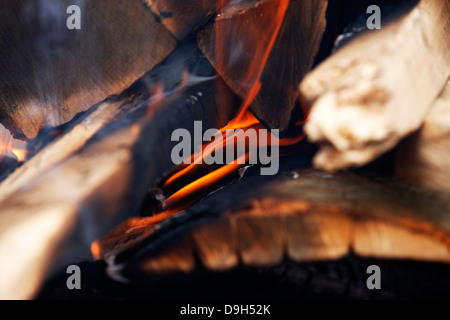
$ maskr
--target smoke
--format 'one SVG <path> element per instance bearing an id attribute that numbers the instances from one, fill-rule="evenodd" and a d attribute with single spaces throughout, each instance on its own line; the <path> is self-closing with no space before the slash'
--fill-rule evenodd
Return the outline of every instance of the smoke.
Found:
<path id="1" fill-rule="evenodd" d="M 68 32 L 66 24 L 68 16 L 66 12 L 69 5 L 78 5 L 83 12 L 84 0 L 26 0 L 21 3 L 19 14 L 20 22 L 29 26 L 32 36 L 31 43 L 35 51 L 45 56 L 47 56 L 61 49 L 66 41 L 69 41 L 73 33 Z"/>

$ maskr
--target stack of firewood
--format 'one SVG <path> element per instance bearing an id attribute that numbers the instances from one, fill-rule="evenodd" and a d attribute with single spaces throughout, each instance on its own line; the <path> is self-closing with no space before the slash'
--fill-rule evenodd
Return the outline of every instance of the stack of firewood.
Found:
<path id="1" fill-rule="evenodd" d="M 44 128 L 58 128 L 58 136 L 33 154 L 0 184 L 0 298 L 32 298 L 52 271 L 85 252 L 93 242 L 120 222 L 137 214 L 148 191 L 173 165 L 170 160 L 172 132 L 179 127 L 193 131 L 193 120 L 203 120 L 206 128 L 220 128 L 235 116 L 240 101 L 248 98 L 253 84 L 259 81 L 261 86 L 251 105 L 251 111 L 266 127 L 279 129 L 283 135 L 296 120 L 299 105 L 308 109 L 309 117 L 305 130 L 311 142 L 320 145 L 313 166 L 330 171 L 365 165 L 399 144 L 396 176 L 435 189 L 438 208 L 450 211 L 448 200 L 442 190 L 450 190 L 450 156 L 447 152 L 449 126 L 450 26 L 450 4 L 446 1 L 423 0 L 410 6 L 378 30 L 366 31 L 313 69 L 317 54 L 326 41 L 325 31 L 334 28 L 327 0 L 184 1 L 180 0 L 80 0 L 81 29 L 67 29 L 66 10 L 72 1 L 61 0 L 56 7 L 48 8 L 50 1 L 0 0 L 2 15 L 0 24 L 0 121 L 17 137 L 28 140 L 41 137 Z M 281 180 L 268 186 L 282 190 L 302 190 L 303 194 L 279 191 L 284 202 L 260 200 L 267 196 L 264 190 L 233 207 L 219 206 L 226 217 L 211 226 L 202 226 L 186 233 L 195 239 L 198 253 L 204 264 L 214 270 L 231 268 L 241 261 L 249 265 L 276 264 L 285 254 L 297 261 L 337 258 L 354 249 L 359 254 L 450 262 L 450 221 L 447 216 L 436 213 L 428 217 L 424 206 L 411 207 L 406 198 L 422 192 L 414 191 L 397 199 L 391 196 L 392 191 L 349 176 L 307 173 L 303 183 Z M 94 253 L 112 262 L 121 252 L 143 248 L 139 243 L 153 234 L 156 222 L 143 219 L 128 221 L 94 246 Z M 194 259 L 179 249 L 131 263 L 151 272 L 191 271 Z M 344 199 L 336 198 L 333 181 L 349 195 Z M 356 190 L 359 185 L 377 193 L 373 198 Z M 428 190 L 416 201 L 428 204 Z M 193 245 L 183 240 L 179 247 Z M 358 218 L 370 212 L 366 221 Z M 268 233 L 273 241 L 260 237 Z M 307 192 L 309 186 L 318 193 Z M 234 246 L 241 239 L 239 250 Z"/>

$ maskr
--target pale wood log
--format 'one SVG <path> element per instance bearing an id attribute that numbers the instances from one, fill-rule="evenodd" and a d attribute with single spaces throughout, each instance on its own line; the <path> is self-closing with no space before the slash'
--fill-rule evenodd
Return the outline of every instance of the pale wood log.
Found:
<path id="1" fill-rule="evenodd" d="M 88 250 L 90 243 L 119 222 L 135 214 L 148 190 L 162 174 L 173 166 L 171 159 L 171 135 L 174 130 L 184 127 L 193 132 L 193 119 L 202 120 L 205 128 L 222 126 L 230 120 L 236 110 L 221 110 L 220 117 L 216 107 L 214 84 L 209 82 L 167 95 L 154 97 L 150 102 L 134 96 L 102 105 L 87 118 L 97 130 L 106 119 L 114 120 L 85 143 L 86 138 L 94 133 L 90 128 L 85 135 L 75 135 L 76 130 L 82 131 L 87 122 L 83 121 L 71 133 L 52 144 L 35 156 L 37 160 L 25 163 L 23 171 L 13 176 L 12 191 L 0 201 L 0 292 L 0 298 L 30 298 L 34 296 L 45 278 L 53 268 L 80 255 L 80 250 Z M 30 167 L 54 153 L 64 142 L 83 147 L 78 149 L 70 147 L 61 151 L 69 157 L 58 156 L 52 166 L 42 165 L 37 172 L 26 173 Z M 112 117 L 117 106 L 125 113 L 120 116 Z M 157 270 L 159 262 L 147 266 L 153 271 Z M 166 263 L 172 259 L 163 259 Z"/>
<path id="2" fill-rule="evenodd" d="M 366 164 L 392 148 L 402 139 L 420 127 L 430 107 L 442 89 L 450 73 L 450 37 L 448 37 L 450 5 L 448 1 L 421 0 L 409 13 L 384 26 L 379 30 L 369 31 L 355 39 L 325 61 L 306 77 L 300 87 L 301 93 L 312 107 L 309 120 L 305 128 L 310 140 L 320 144 L 320 149 L 314 160 L 315 167 L 331 171 L 352 166 L 360 166 Z"/>
<path id="3" fill-rule="evenodd" d="M 29 183 L 25 188 L 20 190 L 1 202 L 0 223 L 1 288 L 0 295 L 1 299 L 20 299 L 33 297 L 56 258 L 59 254 L 71 252 L 73 248 L 63 246 L 64 241 L 76 232 L 78 237 L 84 238 L 80 231 L 88 226 L 97 230 L 103 224 L 110 224 L 116 210 L 123 205 L 124 195 L 130 183 L 132 157 L 129 149 L 136 138 L 132 137 L 131 130 L 127 132 L 118 133 L 79 154 L 75 157 L 71 157 Z M 101 165 L 92 169 L 92 160 Z M 87 218 L 91 221 L 87 226 L 83 220 Z M 84 234 L 88 239 L 92 235 Z"/>
<path id="4" fill-rule="evenodd" d="M 397 152 L 396 169 L 396 175 L 401 178 L 406 180 L 436 189 L 442 189 L 450 191 L 450 79 L 444 90 L 438 99 L 431 108 L 420 131 L 416 133 L 401 144 Z"/>
<path id="5" fill-rule="evenodd" d="M 70 131 L 63 135 L 55 141 L 47 148 L 45 148 L 9 175 L 7 179 L 0 184 L 0 201 L 5 199 L 24 188 L 30 183 L 49 170 L 53 169 L 53 167 L 63 161 L 76 152 L 105 125 L 120 113 L 120 106 L 126 101 L 120 100 L 116 102 L 108 101 L 97 106 L 88 116 L 84 117 L 80 123 L 75 125 Z"/>
<path id="6" fill-rule="evenodd" d="M 176 40 L 168 30 L 158 22 L 148 8 L 139 0 L 122 1 L 118 0 L 78 1 L 82 16 L 81 30 L 69 30 L 65 24 L 69 16 L 65 11 L 74 1 L 66 0 L 55 1 L 33 0 L 1 0 L 2 16 L 0 20 L 0 101 L 0 120 L 13 132 L 33 139 L 41 128 L 48 126 L 56 126 L 68 122 L 77 114 L 102 101 L 111 95 L 120 93 L 171 53 L 176 45 Z"/>
<path id="7" fill-rule="evenodd" d="M 244 99 L 249 98 L 253 86 L 256 82 L 261 81 L 261 88 L 252 105 L 251 110 L 265 126 L 285 132 L 290 124 L 291 116 L 298 97 L 297 87 L 302 78 L 311 68 L 319 49 L 326 26 L 326 12 L 328 1 L 324 0 L 290 1 L 274 44 L 266 63 L 263 52 L 269 45 L 274 27 L 274 19 L 282 3 L 287 1 L 254 1 L 240 3 L 238 7 L 225 7 L 216 18 L 215 23 L 199 32 L 198 43 L 203 52 L 229 86 Z"/>

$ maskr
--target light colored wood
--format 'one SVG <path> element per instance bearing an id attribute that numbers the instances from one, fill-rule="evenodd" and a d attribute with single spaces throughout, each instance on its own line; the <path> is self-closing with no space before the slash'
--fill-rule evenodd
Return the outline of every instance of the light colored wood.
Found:
<path id="1" fill-rule="evenodd" d="M 0 295 L 1 299 L 16 299 L 31 298 L 37 291 L 49 269 L 55 261 L 57 256 L 64 252 L 73 254 L 74 249 L 65 242 L 72 232 L 80 233 L 85 227 L 92 228 L 85 231 L 85 241 L 98 233 L 102 225 L 111 224 L 111 219 L 117 218 L 117 209 L 123 206 L 124 197 L 130 184 L 132 161 L 131 147 L 136 140 L 129 130 L 118 132 L 107 139 L 60 163 L 5 199 L 0 204 L 0 278 L 1 282 Z M 93 160 L 98 166 L 92 167 Z"/>
<path id="2" fill-rule="evenodd" d="M 174 166 L 171 161 L 171 135 L 174 130 L 185 126 L 192 131 L 194 126 L 192 119 L 201 119 L 206 127 L 215 128 L 223 126 L 234 115 L 234 110 L 224 111 L 218 116 L 213 82 L 206 82 L 169 95 L 157 95 L 148 100 L 145 93 L 113 99 L 101 105 L 64 136 L 35 155 L 36 161 L 24 164 L 24 170 L 13 176 L 11 182 L 7 179 L 4 183 L 11 183 L 11 192 L 6 192 L 0 203 L 0 295 L 0 299 L 32 298 L 52 268 L 57 267 L 87 252 L 92 241 L 109 231 L 111 227 L 135 214 L 148 191 L 165 172 Z M 59 156 L 49 165 L 39 165 L 40 160 L 47 160 L 61 147 L 64 155 Z M 138 230 L 141 225 L 132 223 L 127 226 Z M 148 229 L 143 229 L 144 236 L 149 234 Z M 60 147 L 67 142 L 73 145 Z M 34 165 L 38 166 L 34 172 Z"/>
<path id="3" fill-rule="evenodd" d="M 106 102 L 101 104 L 93 110 L 91 114 L 84 118 L 80 123 L 76 125 L 68 132 L 60 137 L 49 146 L 27 161 L 20 167 L 10 174 L 7 179 L 0 184 L 0 201 L 2 201 L 34 181 L 47 171 L 52 169 L 56 165 L 65 160 L 81 148 L 96 133 L 106 124 L 112 120 L 120 111 L 120 106 L 125 102 L 122 100 L 118 102 Z"/>
<path id="4" fill-rule="evenodd" d="M 69 30 L 66 25 L 66 19 L 70 16 L 65 12 L 74 1 L 67 0 L 51 1 L 1 0 L 2 14 L 0 21 L 0 71 L 0 117 L 4 123 L 13 133 L 22 134 L 31 139 L 44 127 L 60 125 L 69 121 L 77 114 L 104 100 L 110 95 L 119 94 L 170 54 L 176 46 L 176 40 L 168 30 L 159 23 L 141 0 L 99 0 L 95 1 L 85 0 L 76 1 L 81 10 L 82 20 L 81 30 Z"/>
<path id="5" fill-rule="evenodd" d="M 396 175 L 403 179 L 436 189 L 442 189 L 450 191 L 450 78 L 446 87 L 438 99 L 431 108 L 420 131 L 415 134 L 402 143 L 397 151 Z"/>
<path id="6" fill-rule="evenodd" d="M 446 1 L 422 0 L 418 5 L 405 15 L 387 25 L 383 25 L 381 30 L 369 31 L 355 39 L 325 61 L 306 77 L 300 86 L 301 94 L 312 107 L 309 120 L 305 127 L 309 140 L 320 144 L 320 149 L 314 160 L 315 167 L 331 171 L 353 166 L 360 166 L 366 164 L 392 148 L 402 139 L 419 128 L 433 102 L 441 91 L 450 73 L 450 38 L 448 34 L 449 27 L 450 3 Z"/>
<path id="7" fill-rule="evenodd" d="M 423 229 L 398 225 L 382 219 L 374 219 L 370 217 L 363 217 L 355 226 L 353 241 L 353 250 L 357 255 L 371 257 L 375 256 L 394 259 L 409 259 L 423 261 L 436 261 L 450 263 L 450 250 L 448 238 L 448 234 L 445 235 L 446 241 L 437 241 L 433 235 L 423 231 Z"/>

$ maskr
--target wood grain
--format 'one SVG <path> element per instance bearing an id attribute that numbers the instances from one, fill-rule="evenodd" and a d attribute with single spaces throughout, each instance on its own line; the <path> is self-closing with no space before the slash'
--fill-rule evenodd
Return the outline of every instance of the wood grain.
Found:
<path id="1" fill-rule="evenodd" d="M 77 114 L 102 101 L 111 95 L 120 93 L 171 53 L 176 45 L 176 41 L 170 32 L 162 26 L 140 0 L 121 1 L 119 0 L 77 1 L 82 13 L 82 30 L 69 30 L 66 26 L 66 8 L 74 2 L 69 0 L 53 1 L 37 0 L 1 0 L 2 14 L 0 21 L 0 45 L 3 49 L 0 53 L 0 120 L 16 134 L 22 134 L 32 139 L 42 127 L 55 126 L 68 122 Z"/>
<path id="2" fill-rule="evenodd" d="M 232 220 L 236 230 L 236 237 L 238 245 L 238 250 L 242 262 L 248 266 L 253 266 L 276 265 L 281 262 L 284 256 L 284 243 L 285 239 L 283 226 L 284 220 L 282 216 L 274 215 L 260 216 L 244 215 L 239 216 Z"/>
<path id="3" fill-rule="evenodd" d="M 83 121 L 64 137 L 49 145 L 35 156 L 36 160 L 25 164 L 23 170 L 3 182 L 12 186 L 12 191 L 5 191 L 4 197 L 0 202 L 0 291 L 0 297 L 7 299 L 31 298 L 52 269 L 88 250 L 92 242 L 116 224 L 135 214 L 150 187 L 167 171 L 173 166 L 171 160 L 171 137 L 173 130 L 184 127 L 193 132 L 194 119 L 202 120 L 205 128 L 219 127 L 231 119 L 234 112 L 222 112 L 219 118 L 215 100 L 214 83 L 206 82 L 166 96 L 148 100 L 144 96 L 134 95 L 100 105 L 98 111 L 111 107 L 111 112 L 93 112 L 87 118 L 96 131 L 94 136 L 90 128 L 85 135 L 75 133 L 79 130 L 83 131 L 87 122 Z M 56 159 L 52 166 L 44 165 L 34 168 L 35 164 L 53 154 L 65 141 L 81 148 L 63 148 L 64 157 Z M 157 270 L 162 262 L 154 262 L 148 269 Z M 121 116 L 111 117 L 118 105 L 121 110 Z M 191 96 L 203 93 L 194 101 Z M 102 126 L 107 119 L 111 119 L 107 126 Z M 132 222 L 128 227 L 139 228 Z M 130 233 L 131 241 L 137 235 Z"/>
<path id="4" fill-rule="evenodd" d="M 195 249 L 202 262 L 207 268 L 217 271 L 224 271 L 237 266 L 239 262 L 238 255 L 236 249 L 233 232 L 230 221 L 227 219 L 217 219 L 216 221 L 208 223 L 203 226 L 201 225 L 193 229 L 192 235 L 195 245 Z"/>

